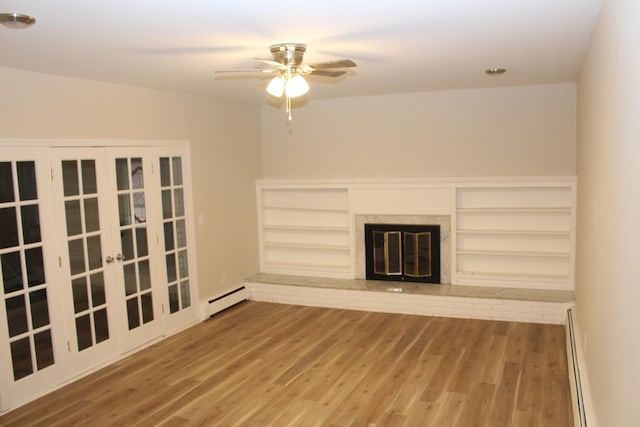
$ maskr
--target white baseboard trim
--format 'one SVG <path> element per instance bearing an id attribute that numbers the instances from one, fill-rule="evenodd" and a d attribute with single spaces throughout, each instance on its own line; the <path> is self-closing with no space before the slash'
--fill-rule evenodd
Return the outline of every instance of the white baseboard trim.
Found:
<path id="1" fill-rule="evenodd" d="M 571 391 L 574 422 L 574 426 L 579 427 L 595 427 L 597 426 L 592 409 L 592 403 L 586 365 L 584 357 L 584 351 L 583 342 L 581 338 L 574 307 L 567 309 L 566 324 L 566 335 L 567 353 L 568 371 Z"/>
<path id="2" fill-rule="evenodd" d="M 201 305 L 201 316 L 203 320 L 205 320 L 215 314 L 249 298 L 249 293 L 245 286 L 242 285 L 237 288 L 211 299 Z"/>
<path id="3" fill-rule="evenodd" d="M 552 324 L 566 324 L 566 312 L 572 303 L 562 303 L 485 298 L 442 296 L 340 289 L 271 284 L 247 281 L 245 285 L 249 292 L 249 299 L 257 301 L 336 308 L 381 312 L 437 316 Z"/>

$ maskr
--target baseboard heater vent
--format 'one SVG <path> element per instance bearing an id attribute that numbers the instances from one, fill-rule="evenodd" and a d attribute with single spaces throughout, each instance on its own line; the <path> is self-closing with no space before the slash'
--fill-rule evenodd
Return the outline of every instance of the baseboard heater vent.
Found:
<path id="1" fill-rule="evenodd" d="M 572 309 L 567 309 L 567 346 L 569 375 L 571 390 L 574 396 L 573 402 L 574 414 L 574 426 L 587 427 L 587 423 L 584 400 L 580 375 L 578 351 L 574 326 Z"/>
<path id="2" fill-rule="evenodd" d="M 226 309 L 243 301 L 248 299 L 249 295 L 248 290 L 243 286 L 238 288 L 213 299 L 209 300 L 206 309 L 206 316 L 207 318 Z"/>

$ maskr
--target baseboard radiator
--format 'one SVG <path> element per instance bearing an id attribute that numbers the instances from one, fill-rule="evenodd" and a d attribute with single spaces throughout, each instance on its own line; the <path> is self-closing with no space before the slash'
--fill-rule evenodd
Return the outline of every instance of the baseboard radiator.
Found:
<path id="1" fill-rule="evenodd" d="M 249 293 L 246 287 L 242 286 L 213 299 L 209 300 L 205 310 L 205 314 L 207 318 L 249 298 Z"/>
<path id="2" fill-rule="evenodd" d="M 574 325 L 572 309 L 567 309 L 567 316 L 566 330 L 567 342 L 567 355 L 570 385 L 573 398 L 572 402 L 574 417 L 574 425 L 578 427 L 587 427 L 587 420 L 585 408 L 585 401 L 580 374 L 580 369 L 576 333 Z"/>

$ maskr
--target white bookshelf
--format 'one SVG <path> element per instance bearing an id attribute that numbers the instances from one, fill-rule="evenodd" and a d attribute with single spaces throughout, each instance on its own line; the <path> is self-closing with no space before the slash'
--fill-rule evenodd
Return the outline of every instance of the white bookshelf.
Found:
<path id="1" fill-rule="evenodd" d="M 344 188 L 324 188 L 320 187 L 302 188 L 279 188 L 259 188 L 261 263 L 261 270 L 266 273 L 312 275 L 338 277 L 351 277 L 351 240 L 348 190 Z"/>
<path id="2" fill-rule="evenodd" d="M 358 233 L 356 217 L 364 215 L 383 222 L 424 215 L 450 216 L 451 228 L 443 231 L 450 233 L 443 251 L 449 254 L 445 268 L 451 284 L 478 286 L 497 286 L 530 289 L 572 290 L 574 286 L 575 230 L 575 177 L 569 176 L 515 177 L 365 179 L 289 180 L 260 180 L 256 184 L 259 228 L 261 273 L 343 278 L 356 278 L 364 264 L 361 242 L 355 240 Z"/>
<path id="3" fill-rule="evenodd" d="M 557 289 L 573 289 L 574 205 L 575 193 L 573 184 L 564 182 L 559 184 L 546 183 L 539 185 L 478 185 L 467 187 L 456 187 L 456 227 L 455 232 L 456 284 Z"/>

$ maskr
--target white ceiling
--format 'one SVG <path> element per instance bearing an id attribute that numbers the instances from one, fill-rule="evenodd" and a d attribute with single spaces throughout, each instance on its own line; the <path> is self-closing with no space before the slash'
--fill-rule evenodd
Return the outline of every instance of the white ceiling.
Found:
<path id="1" fill-rule="evenodd" d="M 0 66 L 75 77 L 197 93 L 259 104 L 268 103 L 264 89 L 268 81 L 254 78 L 221 78 L 212 71 L 258 66 L 253 57 L 271 58 L 268 46 L 280 42 L 307 43 L 306 63 L 351 58 L 359 65 L 346 77 L 335 79 L 310 77 L 311 99 L 451 89 L 571 82 L 576 81 L 595 22 L 603 0 L 395 0 L 390 2 L 334 0 L 311 1 L 247 0 L 0 0 L 0 12 L 16 12 L 34 15 L 37 25 L 25 30 L 11 30 L 0 26 Z M 509 71 L 501 77 L 485 76 L 484 69 L 503 66 Z"/>

